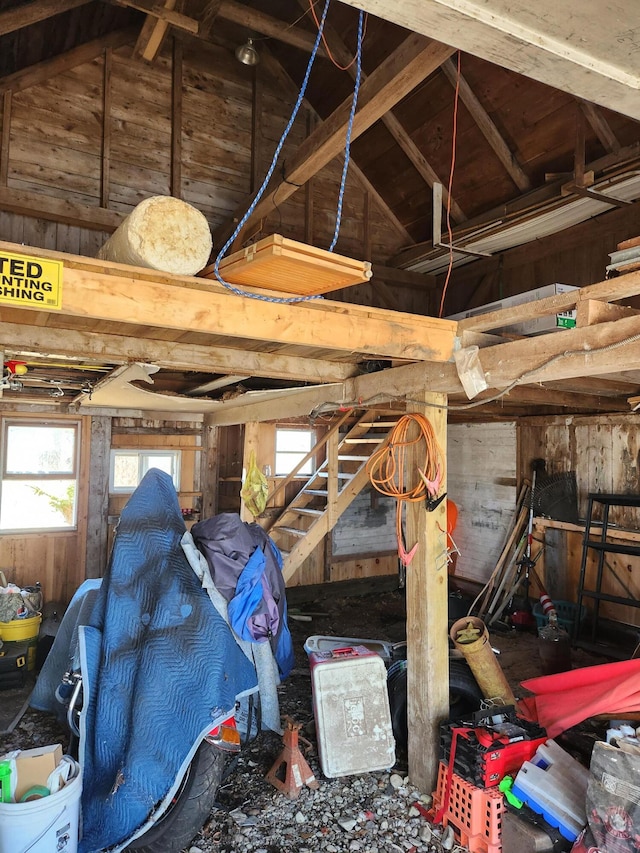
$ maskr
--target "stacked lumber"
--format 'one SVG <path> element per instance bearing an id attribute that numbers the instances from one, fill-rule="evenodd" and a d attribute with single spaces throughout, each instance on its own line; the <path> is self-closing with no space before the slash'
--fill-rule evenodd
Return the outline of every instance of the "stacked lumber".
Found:
<path id="1" fill-rule="evenodd" d="M 520 491 L 514 514 L 514 521 L 493 571 L 483 591 L 477 614 L 488 626 L 500 620 L 509 602 L 517 591 L 523 578 L 520 569 L 519 562 L 525 555 L 527 543 L 528 521 L 531 495 L 529 485 L 524 483 Z"/>
<path id="2" fill-rule="evenodd" d="M 606 268 L 608 278 L 612 273 L 619 274 L 635 271 L 640 269 L 640 236 L 622 242 L 616 246 L 618 250 L 609 254 L 611 262 Z"/>

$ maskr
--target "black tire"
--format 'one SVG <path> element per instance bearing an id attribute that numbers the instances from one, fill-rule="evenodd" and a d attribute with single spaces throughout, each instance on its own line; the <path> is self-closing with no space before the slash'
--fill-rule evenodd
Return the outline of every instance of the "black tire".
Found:
<path id="1" fill-rule="evenodd" d="M 408 740 L 407 717 L 407 670 L 406 661 L 397 661 L 389 668 L 387 681 L 393 734 L 396 742 L 396 754 L 398 763 L 406 763 Z M 482 693 L 470 669 L 465 661 L 456 659 L 449 659 L 449 692 L 450 704 L 449 719 L 460 719 L 472 712 L 480 709 L 483 698 Z"/>
<path id="2" fill-rule="evenodd" d="M 215 747 L 203 740 L 190 764 L 185 777 L 174 799 L 162 817 L 143 835 L 131 842 L 127 850 L 139 853 L 180 853 L 193 839 L 204 825 L 212 810 L 223 773 L 226 758 L 225 754 Z"/>

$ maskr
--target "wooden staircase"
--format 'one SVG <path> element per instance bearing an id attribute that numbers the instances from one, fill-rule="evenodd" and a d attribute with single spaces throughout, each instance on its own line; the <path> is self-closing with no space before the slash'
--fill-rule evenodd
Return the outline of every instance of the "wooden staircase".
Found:
<path id="1" fill-rule="evenodd" d="M 283 554 L 283 575 L 287 583 L 305 560 L 322 540 L 335 526 L 338 520 L 356 497 L 369 483 L 366 465 L 372 453 L 387 441 L 389 431 L 395 424 L 399 415 L 386 415 L 383 421 L 378 411 L 364 411 L 344 434 L 339 431 L 354 414 L 350 411 L 340 418 L 269 497 L 269 502 L 292 481 L 299 469 L 311 458 L 318 458 L 319 452 L 326 446 L 325 459 L 292 500 L 277 517 L 261 522 Z"/>

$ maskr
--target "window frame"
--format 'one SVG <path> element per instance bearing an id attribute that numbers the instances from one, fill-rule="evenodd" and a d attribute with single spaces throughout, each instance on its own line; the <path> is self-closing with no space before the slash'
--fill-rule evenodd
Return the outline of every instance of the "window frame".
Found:
<path id="1" fill-rule="evenodd" d="M 116 455 L 138 457 L 138 485 L 151 466 L 144 467 L 144 460 L 154 456 L 162 456 L 173 457 L 173 471 L 171 475 L 176 492 L 179 493 L 180 489 L 182 461 L 182 452 L 178 449 L 148 448 L 119 448 L 110 449 L 109 478 L 109 494 L 116 495 L 131 495 L 137 486 L 116 487 L 114 481 Z"/>
<path id="2" fill-rule="evenodd" d="M 309 450 L 302 453 L 302 457 L 312 450 L 317 442 L 317 435 L 315 429 L 304 426 L 299 426 L 283 424 L 275 426 L 274 447 L 274 476 L 280 478 L 287 478 L 295 467 L 295 463 L 288 472 L 284 473 L 278 471 L 278 458 L 284 455 L 299 456 L 300 451 L 286 451 L 278 450 L 278 434 L 284 432 L 296 432 L 309 434 L 310 442 Z M 300 470 L 294 476 L 294 478 L 307 478 L 314 475 L 317 465 L 315 456 L 312 456 L 307 463 L 310 467 L 309 471 Z"/>
<path id="3" fill-rule="evenodd" d="M 46 533 L 77 533 L 79 526 L 80 468 L 82 428 L 81 420 L 64 420 L 53 418 L 40 421 L 18 417 L 2 417 L 2 427 L 0 453 L 1 458 L 0 473 L 0 512 L 2 507 L 4 481 L 22 482 L 27 481 L 56 481 L 65 480 L 75 484 L 73 525 L 53 526 L 14 527 L 0 528 L 0 535 L 24 535 Z M 73 430 L 74 451 L 72 455 L 72 466 L 70 472 L 7 472 L 9 433 L 12 427 L 24 427 L 32 429 L 50 429 Z"/>

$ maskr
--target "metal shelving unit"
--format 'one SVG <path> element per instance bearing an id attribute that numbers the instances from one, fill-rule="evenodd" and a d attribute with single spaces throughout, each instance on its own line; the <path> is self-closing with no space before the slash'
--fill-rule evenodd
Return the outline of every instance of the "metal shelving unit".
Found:
<path id="1" fill-rule="evenodd" d="M 590 599 L 594 602 L 589 641 L 580 638 L 580 618 L 575 619 L 572 641 L 574 645 L 596 651 L 603 651 L 603 646 L 597 640 L 600 618 L 600 601 L 640 608 L 640 600 L 627 596 L 619 596 L 602 592 L 602 585 L 606 555 L 608 553 L 640 556 L 640 545 L 628 545 L 621 543 L 613 543 L 607 540 L 609 529 L 609 512 L 611 507 L 640 507 L 640 495 L 626 494 L 609 494 L 589 493 L 588 498 L 588 509 L 586 519 L 577 599 L 578 613 L 582 611 L 584 599 Z M 596 552 L 597 556 L 595 585 L 593 589 L 585 587 L 586 570 L 590 552 Z M 601 526 L 599 538 L 592 538 L 593 515 L 595 507 L 602 507 L 602 517 Z"/>

